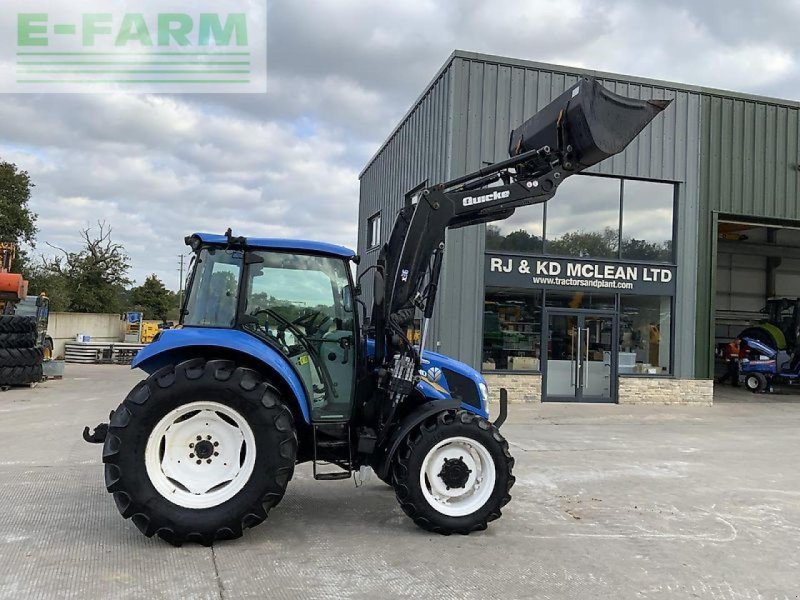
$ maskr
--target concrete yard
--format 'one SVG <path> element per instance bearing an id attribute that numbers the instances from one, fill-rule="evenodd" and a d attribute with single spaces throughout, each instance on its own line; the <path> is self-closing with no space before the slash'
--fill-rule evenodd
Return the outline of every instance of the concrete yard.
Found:
<path id="1" fill-rule="evenodd" d="M 308 466 L 300 466 L 284 501 L 262 526 L 247 531 L 244 538 L 209 549 L 194 545 L 178 548 L 142 536 L 130 521 L 122 520 L 104 487 L 99 448 L 81 440 L 82 426 L 102 422 L 140 376 L 123 367 L 67 365 L 66 379 L 0 393 L 0 507 L 0 598 L 394 598 L 654 598 L 780 599 L 800 597 L 800 406 L 792 396 L 752 396 L 725 389 L 725 401 L 712 407 L 555 405 L 513 406 L 503 431 L 512 443 L 517 481 L 503 516 L 485 532 L 466 537 L 440 537 L 421 531 L 401 512 L 390 489 L 375 479 L 356 490 L 352 481 L 314 482 Z"/>

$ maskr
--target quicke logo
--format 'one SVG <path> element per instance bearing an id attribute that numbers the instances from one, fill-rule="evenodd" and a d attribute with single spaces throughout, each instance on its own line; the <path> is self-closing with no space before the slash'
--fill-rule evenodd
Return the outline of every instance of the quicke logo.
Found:
<path id="1" fill-rule="evenodd" d="M 490 194 L 475 197 L 469 196 L 463 198 L 463 206 L 467 207 L 468 206 L 475 205 L 496 200 L 508 198 L 510 195 L 510 191 L 495 191 Z"/>

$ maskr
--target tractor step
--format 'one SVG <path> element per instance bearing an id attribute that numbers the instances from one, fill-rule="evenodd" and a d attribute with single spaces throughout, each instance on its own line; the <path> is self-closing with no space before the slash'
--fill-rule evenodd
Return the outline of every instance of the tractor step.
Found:
<path id="1" fill-rule="evenodd" d="M 345 440 L 317 440 L 316 446 L 319 448 L 343 448 L 349 446 L 349 442 Z"/>
<path id="2" fill-rule="evenodd" d="M 353 471 L 338 471 L 340 472 L 322 473 L 315 473 L 315 480 L 342 480 L 349 479 Z"/>
<path id="3" fill-rule="evenodd" d="M 313 433 L 314 454 L 313 459 L 313 475 L 316 480 L 341 480 L 350 478 L 352 471 L 352 454 L 350 446 L 350 431 L 348 422 L 313 424 Z M 319 467 L 323 464 L 340 469 L 332 472 L 320 472 Z"/>

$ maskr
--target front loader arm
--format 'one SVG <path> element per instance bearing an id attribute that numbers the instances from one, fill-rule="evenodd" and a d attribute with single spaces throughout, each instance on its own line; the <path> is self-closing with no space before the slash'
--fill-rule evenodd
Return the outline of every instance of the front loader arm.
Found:
<path id="1" fill-rule="evenodd" d="M 431 298 L 421 297 L 421 290 L 429 271 L 428 266 L 435 252 L 443 249 L 447 229 L 504 219 L 512 215 L 515 208 L 544 202 L 553 196 L 558 185 L 563 180 L 562 169 L 557 168 L 539 177 L 523 179 L 504 185 L 487 189 L 452 191 L 444 191 L 435 187 L 423 190 L 407 225 L 401 225 L 404 230 L 399 249 L 387 266 L 392 265 L 386 271 L 388 277 L 386 298 L 389 318 L 396 317 L 404 311 L 415 307 L 424 309 Z M 438 283 L 431 279 L 429 283 Z"/>
<path id="2" fill-rule="evenodd" d="M 581 80 L 512 132 L 509 147 L 510 158 L 459 178 L 413 192 L 412 202 L 400 211 L 389 239 L 379 256 L 376 274 L 372 318 L 376 339 L 374 362 L 378 376 L 377 389 L 385 392 L 388 402 L 379 428 L 383 435 L 394 418 L 397 408 L 404 400 L 419 369 L 423 342 L 418 349 L 405 336 L 405 326 L 414 319 L 415 311 L 421 309 L 426 320 L 432 316 L 445 245 L 445 233 L 449 229 L 506 219 L 519 207 L 545 202 L 554 196 L 559 185 L 567 178 L 621 152 L 671 101 L 630 99 L 610 92 L 598 81 L 586 78 Z"/>
<path id="3" fill-rule="evenodd" d="M 393 232 L 379 259 L 380 283 L 386 292 L 376 294 L 373 317 L 377 338 L 377 356 L 379 365 L 401 351 L 415 352 L 403 338 L 401 326 L 412 318 L 415 308 L 423 309 L 427 318 L 431 315 L 447 229 L 510 218 L 516 208 L 548 201 L 564 179 L 622 151 L 652 119 L 669 105 L 669 100 L 640 100 L 620 96 L 608 90 L 597 80 L 586 78 L 579 81 L 512 132 L 509 145 L 510 158 L 448 182 L 425 188 L 415 194 L 417 202 L 403 209 L 398 216 Z"/>

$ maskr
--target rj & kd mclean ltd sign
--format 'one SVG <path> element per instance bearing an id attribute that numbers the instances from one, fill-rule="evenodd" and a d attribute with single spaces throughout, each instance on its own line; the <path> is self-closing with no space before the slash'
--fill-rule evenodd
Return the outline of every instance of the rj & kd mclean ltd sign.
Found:
<path id="1" fill-rule="evenodd" d="M 671 295 L 675 293 L 676 266 L 644 264 L 623 262 L 547 257 L 526 257 L 487 253 L 485 265 L 485 284 L 491 287 L 513 287 L 537 289 L 573 289 L 652 295 Z"/>

